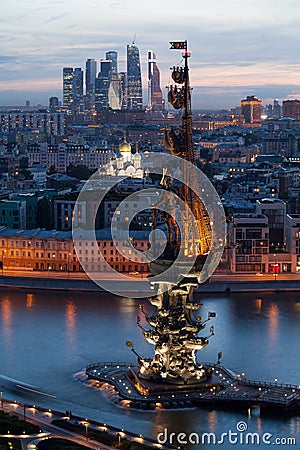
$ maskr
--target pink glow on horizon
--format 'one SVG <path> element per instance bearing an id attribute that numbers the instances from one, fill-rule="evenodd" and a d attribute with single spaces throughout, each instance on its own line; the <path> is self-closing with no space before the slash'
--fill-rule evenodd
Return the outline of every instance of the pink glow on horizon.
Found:
<path id="1" fill-rule="evenodd" d="M 62 80 L 55 78 L 50 79 L 36 80 L 25 80 L 19 81 L 21 80 L 4 81 L 0 82 L 0 91 L 13 90 L 20 91 L 20 92 L 24 91 L 25 92 L 29 91 L 42 92 L 51 89 L 57 90 L 58 89 L 62 89 Z"/>

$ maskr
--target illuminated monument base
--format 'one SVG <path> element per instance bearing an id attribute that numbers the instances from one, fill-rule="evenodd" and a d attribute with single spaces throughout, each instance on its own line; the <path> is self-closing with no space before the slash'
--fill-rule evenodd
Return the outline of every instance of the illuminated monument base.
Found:
<path id="1" fill-rule="evenodd" d="M 275 383 L 247 380 L 243 374 L 236 374 L 220 365 L 203 365 L 205 369 L 213 371 L 211 377 L 208 382 L 200 382 L 196 384 L 174 384 L 158 383 L 140 378 L 138 372 L 139 368 L 127 364 L 109 363 L 97 363 L 89 365 L 86 369 L 87 383 L 94 388 L 98 388 L 109 401 L 121 407 L 143 410 L 177 409 L 199 407 L 219 409 L 243 410 L 249 414 L 253 408 L 272 415 L 295 414 L 300 414 L 300 387 Z"/>
<path id="2" fill-rule="evenodd" d="M 155 409 L 184 408 L 193 406 L 197 399 L 203 398 L 208 394 L 216 393 L 224 389 L 223 377 L 219 378 L 218 373 L 223 373 L 222 369 L 209 366 L 204 367 L 213 372 L 209 380 L 190 384 L 172 384 L 143 379 L 139 375 L 139 368 L 124 364 L 102 363 L 90 364 L 86 369 L 88 379 L 92 386 L 101 389 L 102 393 L 119 406 L 129 407 L 137 409 Z"/>

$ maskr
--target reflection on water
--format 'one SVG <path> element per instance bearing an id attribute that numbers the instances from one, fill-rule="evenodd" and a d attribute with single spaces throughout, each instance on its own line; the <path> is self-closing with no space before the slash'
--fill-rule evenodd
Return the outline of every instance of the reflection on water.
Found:
<path id="1" fill-rule="evenodd" d="M 261 313 L 262 309 L 262 306 L 263 302 L 261 298 L 259 298 L 255 300 L 255 304 L 257 312 L 260 313 Z"/>
<path id="2" fill-rule="evenodd" d="M 260 417 L 257 417 L 256 424 L 257 432 L 260 433 L 262 432 L 262 421 Z"/>
<path id="3" fill-rule="evenodd" d="M 217 421 L 217 412 L 214 410 L 208 412 L 208 422 L 210 431 L 216 431 Z"/>
<path id="4" fill-rule="evenodd" d="M 72 299 L 68 299 L 65 310 L 66 310 L 65 320 L 66 326 L 67 335 L 69 340 L 70 346 L 73 348 L 75 344 L 76 338 L 76 312 L 77 308 L 75 304 Z"/>
<path id="5" fill-rule="evenodd" d="M 1 307 L 2 325 L 4 337 L 7 343 L 10 343 L 12 335 L 12 306 L 9 297 L 4 297 L 1 303 Z"/>
<path id="6" fill-rule="evenodd" d="M 34 303 L 34 294 L 28 293 L 26 296 L 26 306 L 27 308 L 31 308 L 35 306 Z"/>
<path id="7" fill-rule="evenodd" d="M 137 304 L 135 299 L 129 298 L 122 298 L 123 302 L 120 302 L 119 305 L 119 310 L 121 314 L 128 314 L 132 315 L 136 314 L 136 306 Z"/>
<path id="8" fill-rule="evenodd" d="M 273 303 L 270 305 L 269 314 L 269 329 L 270 337 L 273 342 L 277 340 L 278 336 L 279 317 L 279 313 L 277 304 Z"/>

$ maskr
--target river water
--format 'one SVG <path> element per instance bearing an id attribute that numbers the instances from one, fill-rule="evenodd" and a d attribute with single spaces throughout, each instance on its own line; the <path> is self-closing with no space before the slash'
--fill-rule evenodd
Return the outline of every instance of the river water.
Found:
<path id="1" fill-rule="evenodd" d="M 187 434 L 186 439 L 196 440 L 194 433 L 201 438 L 203 432 L 215 433 L 219 441 L 221 433 L 237 430 L 237 422 L 246 422 L 249 432 L 257 432 L 262 440 L 263 434 L 269 433 L 273 436 L 269 439 L 272 443 L 277 438 L 296 438 L 298 442 L 296 448 L 300 448 L 300 417 L 259 417 L 258 413 L 249 417 L 247 412 L 235 412 L 194 409 L 151 412 L 124 410 L 103 398 L 101 393 L 75 380 L 74 375 L 83 370 L 88 363 L 100 361 L 134 361 L 133 354 L 125 344 L 126 340 L 133 341 L 136 349 L 142 356 L 152 356 L 152 347 L 143 339 L 140 329 L 135 325 L 139 303 L 143 304 L 146 311 L 150 313 L 156 310 L 148 301 L 117 297 L 104 293 L 61 293 L 3 289 L 0 293 L 0 330 L 1 374 L 32 385 L 37 388 L 57 396 L 57 399 L 13 390 L 2 380 L 5 397 L 62 410 L 70 410 L 76 414 L 156 438 L 157 434 L 167 430 L 168 436 L 171 432 Z M 205 317 L 209 311 L 215 311 L 218 316 L 209 322 L 215 326 L 215 336 L 211 338 L 209 346 L 198 354 L 198 360 L 215 362 L 218 352 L 223 351 L 222 364 L 238 373 L 245 372 L 247 378 L 260 380 L 275 381 L 300 385 L 300 296 L 296 294 L 248 294 L 224 296 L 203 295 L 196 296 L 204 304 L 200 314 Z M 231 443 L 234 438 L 229 442 L 226 437 L 223 444 L 190 445 L 190 448 L 247 448 L 251 445 Z"/>

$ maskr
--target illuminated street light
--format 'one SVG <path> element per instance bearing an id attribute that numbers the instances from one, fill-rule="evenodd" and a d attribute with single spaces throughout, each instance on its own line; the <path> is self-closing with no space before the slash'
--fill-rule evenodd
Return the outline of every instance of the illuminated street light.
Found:
<path id="1" fill-rule="evenodd" d="M 81 422 L 84 426 L 85 424 L 85 432 L 86 440 L 88 440 L 88 431 L 89 421 L 88 423 L 87 418 L 85 421 Z"/>

